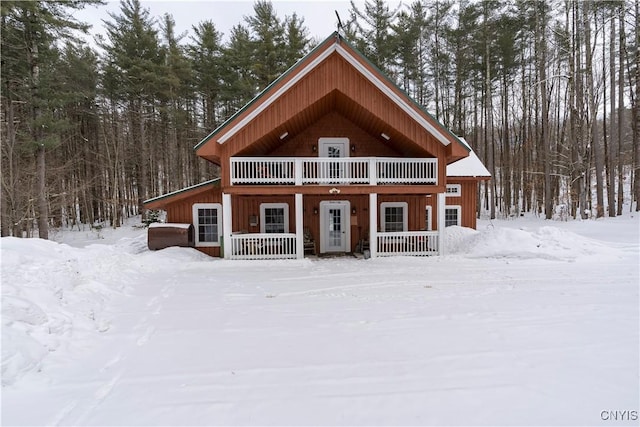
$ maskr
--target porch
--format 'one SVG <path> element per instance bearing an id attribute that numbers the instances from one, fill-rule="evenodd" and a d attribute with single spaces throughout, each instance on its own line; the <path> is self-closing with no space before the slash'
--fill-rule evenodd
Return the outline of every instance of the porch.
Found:
<path id="1" fill-rule="evenodd" d="M 355 203 L 348 200 L 326 200 L 319 202 L 310 198 L 306 205 L 303 194 L 297 193 L 294 197 L 294 211 L 291 216 L 295 225 L 289 233 L 288 220 L 282 219 L 283 229 L 266 231 L 261 214 L 260 232 L 252 232 L 234 227 L 233 221 L 223 221 L 224 258 L 229 259 L 244 260 L 293 259 L 304 258 L 310 227 L 315 235 L 311 244 L 315 253 L 323 254 L 355 252 L 355 248 L 363 249 L 362 243 L 366 242 L 371 257 L 396 256 L 425 256 L 440 255 L 444 253 L 443 231 L 444 227 L 444 214 L 437 215 L 438 232 L 429 230 L 385 231 L 385 219 L 379 217 L 379 210 L 383 211 L 385 204 L 398 205 L 398 203 L 378 202 L 378 195 L 374 193 L 368 195 L 368 207 L 360 205 L 358 209 L 368 218 L 367 224 L 358 223 Z M 233 218 L 232 194 L 223 194 L 222 205 L 222 218 Z M 269 209 L 281 209 L 288 203 L 261 203 Z M 438 202 L 444 206 L 444 194 L 438 193 Z M 282 217 L 289 216 L 289 212 L 282 211 Z M 444 213 L 444 208 L 437 211 Z M 240 228 L 247 228 L 244 223 Z"/>
<path id="2" fill-rule="evenodd" d="M 297 237 L 295 233 L 275 233 L 271 234 L 253 233 L 245 234 L 232 234 L 229 249 L 231 253 L 228 259 L 243 260 L 292 259 L 303 258 L 305 253 L 298 257 L 297 248 Z M 439 242 L 438 233 L 433 231 L 411 231 L 409 232 L 398 232 L 378 233 L 375 253 L 380 257 L 387 256 L 431 256 L 439 254 Z"/>

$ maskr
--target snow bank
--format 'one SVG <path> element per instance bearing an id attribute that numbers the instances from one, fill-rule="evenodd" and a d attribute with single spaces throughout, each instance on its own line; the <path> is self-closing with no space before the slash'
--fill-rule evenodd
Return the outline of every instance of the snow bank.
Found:
<path id="1" fill-rule="evenodd" d="M 114 293 L 122 292 L 123 286 L 106 285 L 107 281 L 118 281 L 118 270 L 112 268 L 117 262 L 105 262 L 104 252 L 94 250 L 73 248 L 67 245 L 39 239 L 21 239 L 8 237 L 1 240 L 2 316 L 2 385 L 10 384 L 26 372 L 37 368 L 46 355 L 81 339 L 89 334 L 96 334 L 109 329 L 109 321 L 102 313 L 106 303 Z"/>
<path id="2" fill-rule="evenodd" d="M 491 226 L 481 232 L 461 227 L 448 227 L 446 237 L 447 253 L 464 255 L 471 258 L 499 258 L 540 259 L 570 261 L 587 256 L 619 256 L 621 251 L 597 240 L 584 237 L 572 232 L 551 226 L 543 226 L 535 230 L 507 228 L 496 228 Z"/>
<path id="3" fill-rule="evenodd" d="M 72 247 L 66 244 L 39 239 L 2 238 L 0 263 L 2 286 L 2 385 L 11 384 L 27 372 L 38 368 L 47 354 L 59 350 L 61 346 L 68 347 L 79 345 L 94 336 L 110 329 L 110 321 L 105 309 L 114 296 L 125 294 L 134 285 L 141 271 L 172 269 L 190 262 L 212 260 L 193 248 L 169 248 L 154 252 L 147 249 L 146 229 L 130 228 L 106 233 L 106 239 L 96 239 L 92 236 L 86 237 L 84 232 L 67 232 L 59 236 L 84 247 Z M 111 244 L 97 244 L 96 241 L 111 241 Z M 114 238 L 113 234 L 127 237 Z"/>
<path id="4" fill-rule="evenodd" d="M 456 226 L 450 226 L 445 229 L 445 246 L 447 254 L 455 254 L 463 252 L 466 246 L 471 239 L 478 234 L 478 231 L 471 228 Z"/>

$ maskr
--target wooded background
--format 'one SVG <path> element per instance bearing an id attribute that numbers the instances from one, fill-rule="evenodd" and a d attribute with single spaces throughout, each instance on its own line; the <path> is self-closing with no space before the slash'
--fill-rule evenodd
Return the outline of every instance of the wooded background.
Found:
<path id="1" fill-rule="evenodd" d="M 49 227 L 91 225 L 119 226 L 124 218 L 142 213 L 142 200 L 216 177 L 217 167 L 197 158 L 192 147 L 317 44 L 298 15 L 278 17 L 270 1 L 256 1 L 253 12 L 224 36 L 212 20 L 203 20 L 187 35 L 176 34 L 172 16 L 153 17 L 138 0 L 125 0 L 106 23 L 107 35 L 93 43 L 78 35 L 89 28 L 71 17 L 75 9 L 95 6 L 96 1 L 1 1 L 1 135 L 1 235 L 48 237 Z M 640 92 L 639 1 L 554 0 L 418 1 L 392 9 L 382 0 L 368 0 L 360 8 L 351 2 L 350 15 L 341 19 L 343 35 L 411 96 L 457 135 L 464 136 L 492 172 L 493 179 L 480 188 L 479 209 L 494 219 L 533 211 L 549 219 L 555 216 L 616 216 L 640 198 L 640 113 L 637 97 Z M 631 201 L 622 188 L 632 188 Z"/>

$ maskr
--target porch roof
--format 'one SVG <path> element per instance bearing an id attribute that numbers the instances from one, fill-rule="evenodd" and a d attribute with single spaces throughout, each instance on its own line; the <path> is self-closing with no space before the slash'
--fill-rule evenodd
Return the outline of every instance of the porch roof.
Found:
<path id="1" fill-rule="evenodd" d="M 208 191 L 213 187 L 218 187 L 219 185 L 220 178 L 217 178 L 178 190 L 143 201 L 143 205 L 148 209 L 163 209 L 167 205 L 186 198 Z"/>

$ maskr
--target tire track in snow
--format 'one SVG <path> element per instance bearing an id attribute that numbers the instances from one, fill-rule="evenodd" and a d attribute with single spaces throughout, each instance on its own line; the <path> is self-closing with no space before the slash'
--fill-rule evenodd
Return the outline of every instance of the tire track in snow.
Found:
<path id="1" fill-rule="evenodd" d="M 152 318 L 158 316 L 161 312 L 163 307 L 162 300 L 170 297 L 174 293 L 175 283 L 163 287 L 158 294 L 149 299 L 146 303 L 141 302 L 144 311 L 138 321 L 133 327 L 131 336 L 132 340 L 102 366 L 98 371 L 102 374 L 109 373 L 114 367 L 118 367 L 123 360 L 127 359 L 126 354 L 133 352 L 138 348 L 147 344 L 156 331 L 156 327 L 151 324 Z M 116 374 L 110 376 L 105 380 L 97 381 L 92 392 L 87 393 L 87 399 L 73 400 L 57 413 L 49 425 L 84 425 L 89 418 L 111 394 L 121 381 L 125 371 L 121 366 Z M 145 331 L 141 335 L 136 332 L 141 330 Z"/>
<path id="2" fill-rule="evenodd" d="M 68 423 L 62 421 L 78 406 L 78 400 L 73 400 L 68 404 L 61 410 L 56 415 L 54 419 L 48 424 L 51 425 L 56 426 L 63 425 L 68 425 Z"/>

